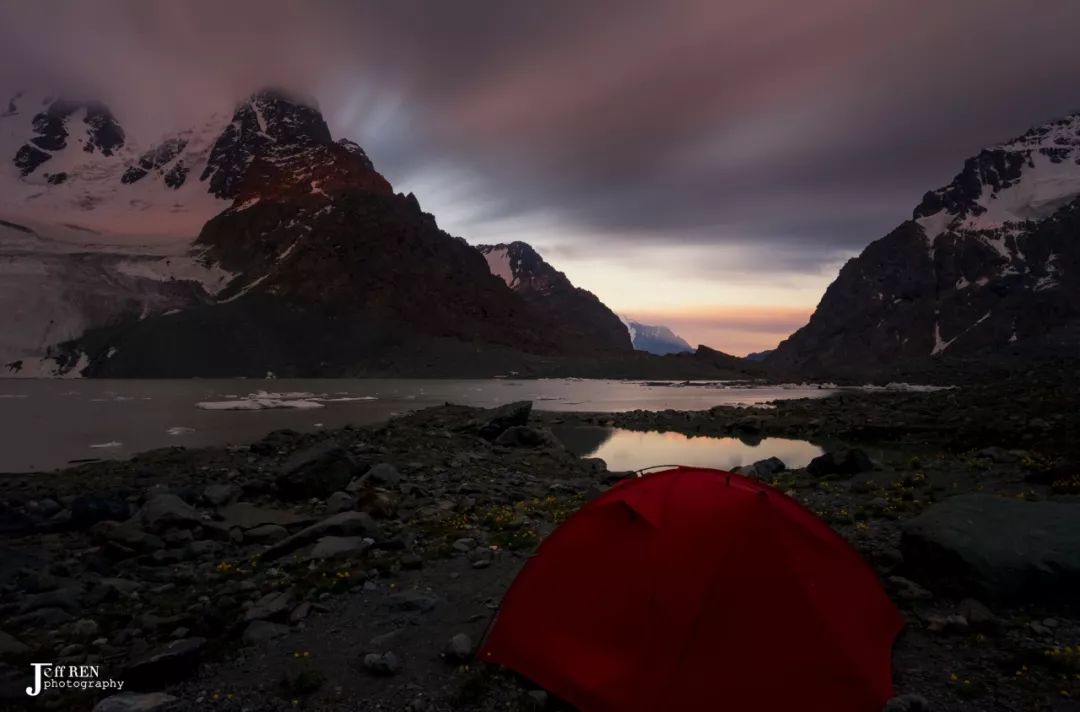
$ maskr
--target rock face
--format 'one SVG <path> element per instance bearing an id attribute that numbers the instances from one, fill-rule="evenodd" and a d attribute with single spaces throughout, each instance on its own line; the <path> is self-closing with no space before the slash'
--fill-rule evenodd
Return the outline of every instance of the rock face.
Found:
<path id="1" fill-rule="evenodd" d="M 562 329 L 580 335 L 583 344 L 591 343 L 594 347 L 628 351 L 632 346 L 627 328 L 620 319 L 592 293 L 574 286 L 565 275 L 550 265 L 529 245 L 516 241 L 508 244 L 481 245 L 476 248 L 483 255 L 492 274 L 498 277 L 526 302 L 550 317 Z"/>
<path id="2" fill-rule="evenodd" d="M 765 362 L 778 373 L 839 378 L 877 376 L 895 378 L 980 366 L 990 368 L 1048 358 L 1076 358 L 1080 353 L 1080 247 L 1075 237 L 1080 228 L 1080 113 L 1039 127 L 1014 140 L 982 152 L 968 161 L 950 185 L 927 193 L 910 220 L 867 247 L 860 256 L 849 261 L 826 292 L 809 323 L 782 343 Z"/>
<path id="3" fill-rule="evenodd" d="M 1028 600 L 1075 602 L 1080 585 L 1080 503 L 1030 502 L 973 494 L 954 497 L 935 505 L 903 525 L 902 548 L 905 564 L 928 581 L 933 580 L 936 587 L 1001 601 Z"/>
<path id="4" fill-rule="evenodd" d="M 632 343 L 633 349 L 659 355 L 693 352 L 694 349 L 683 339 L 675 334 L 669 327 L 643 324 L 633 320 L 622 318 L 624 324 L 629 332 Z"/>

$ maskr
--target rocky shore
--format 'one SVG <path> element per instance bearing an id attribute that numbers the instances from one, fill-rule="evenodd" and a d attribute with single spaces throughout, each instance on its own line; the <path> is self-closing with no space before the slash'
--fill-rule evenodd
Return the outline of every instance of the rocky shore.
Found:
<path id="1" fill-rule="evenodd" d="M 820 443 L 828 453 L 797 471 L 772 458 L 746 467 L 743 472 L 780 488 L 824 517 L 871 562 L 908 621 L 894 651 L 895 700 L 889 710 L 1080 710 L 1080 464 L 1077 393 L 1059 380 L 1021 379 L 933 393 L 845 393 L 825 399 L 778 402 L 767 408 L 724 407 L 697 413 L 554 414 L 532 412 L 527 402 L 490 411 L 446 405 L 395 419 L 384 425 L 312 434 L 278 431 L 249 446 L 200 450 L 169 449 L 149 452 L 128 461 L 93 463 L 55 473 L 0 477 L 0 703 L 5 709 L 188 710 L 409 710 L 413 712 L 566 709 L 557 701 L 514 675 L 475 664 L 471 658 L 508 584 L 542 538 L 588 499 L 631 473 L 609 472 L 602 461 L 576 459 L 550 434 L 549 426 L 583 424 L 742 437 L 796 436 Z M 124 680 L 124 691 L 54 690 L 30 698 L 31 662 L 98 666 L 101 678 Z"/>

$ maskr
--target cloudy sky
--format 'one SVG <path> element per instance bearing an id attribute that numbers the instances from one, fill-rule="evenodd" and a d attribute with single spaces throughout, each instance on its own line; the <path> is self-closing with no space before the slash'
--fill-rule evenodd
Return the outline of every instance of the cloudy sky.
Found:
<path id="1" fill-rule="evenodd" d="M 336 135 L 357 139 L 398 190 L 413 191 L 444 228 L 473 242 L 524 240 L 619 312 L 671 326 L 689 340 L 739 354 L 772 346 L 805 321 L 841 263 L 909 216 L 922 193 L 950 181 L 966 156 L 1042 121 L 1080 108 L 1080 52 L 1075 51 L 1080 5 L 1076 0 L 816 0 L 812 4 L 787 0 L 607 0 L 337 2 L 266 0 L 255 2 L 55 2 L 0 2 L 0 87 L 51 86 L 106 97 L 131 133 L 152 136 L 191 122 L 268 84 L 316 96 Z"/>

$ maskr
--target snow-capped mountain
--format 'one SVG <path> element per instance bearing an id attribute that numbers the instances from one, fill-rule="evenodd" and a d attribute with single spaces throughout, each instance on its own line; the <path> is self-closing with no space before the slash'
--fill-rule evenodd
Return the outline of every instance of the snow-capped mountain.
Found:
<path id="1" fill-rule="evenodd" d="M 139 147 L 101 104 L 14 97 L 0 124 L 10 158 L 0 179 L 7 190 L 0 199 L 0 296 L 4 301 L 0 361 L 15 375 L 164 376 L 357 375 L 375 373 L 448 371 L 451 358 L 480 373 L 509 371 L 524 355 L 539 358 L 630 349 L 625 329 L 602 304 L 541 261 L 519 291 L 492 275 L 480 252 L 442 231 L 413 195 L 397 194 L 357 143 L 335 139 L 314 104 L 276 91 L 261 91 L 239 104 L 231 115 L 213 116 L 200 125 Z"/>
<path id="2" fill-rule="evenodd" d="M 619 317 L 629 332 L 634 349 L 660 355 L 691 352 L 694 350 L 688 343 L 665 326 L 648 325 L 623 317 Z"/>
<path id="3" fill-rule="evenodd" d="M 864 373 L 902 375 L 976 365 L 1005 367 L 1034 359 L 1080 358 L 1080 113 L 1034 128 L 1016 139 L 985 150 L 969 160 L 949 185 L 926 194 L 909 220 L 850 260 L 827 291 L 809 323 L 782 343 L 767 361 L 769 367 L 811 375 L 844 375 L 854 369 Z"/>
<path id="4" fill-rule="evenodd" d="M 529 245 L 517 240 L 508 244 L 481 245 L 476 248 L 484 257 L 491 273 L 499 278 L 518 295 L 565 330 L 585 337 L 602 348 L 629 351 L 633 347 L 625 323 L 592 293 L 574 286 L 566 276 L 548 263 Z"/>
<path id="5" fill-rule="evenodd" d="M 211 154 L 229 123 L 228 114 L 213 114 L 200 126 L 138 145 L 107 107 L 97 102 L 33 96 L 21 91 L 10 98 L 0 120 L 0 216 L 15 222 L 33 221 L 76 225 L 101 235 L 100 243 L 161 242 L 173 237 L 191 241 L 206 220 L 230 205 L 230 196 L 211 191 L 211 182 L 201 176 L 216 167 Z"/>

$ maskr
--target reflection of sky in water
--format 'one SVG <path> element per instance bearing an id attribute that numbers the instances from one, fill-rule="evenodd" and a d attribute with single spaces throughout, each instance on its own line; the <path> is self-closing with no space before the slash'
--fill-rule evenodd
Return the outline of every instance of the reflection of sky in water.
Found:
<path id="1" fill-rule="evenodd" d="M 778 438 L 764 438 L 752 445 L 734 437 L 689 436 L 673 432 L 643 432 L 620 429 L 576 427 L 557 429 L 556 433 L 571 451 L 581 456 L 602 458 L 612 471 L 636 470 L 652 466 L 671 464 L 729 469 L 774 456 L 780 459 L 790 468 L 804 467 L 813 458 L 823 453 L 821 448 L 807 441 Z"/>

